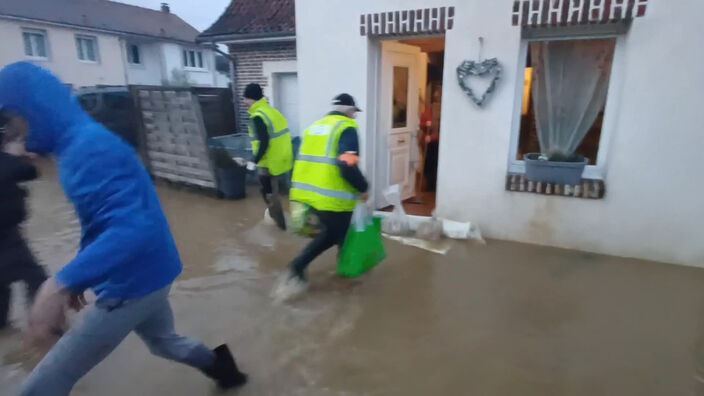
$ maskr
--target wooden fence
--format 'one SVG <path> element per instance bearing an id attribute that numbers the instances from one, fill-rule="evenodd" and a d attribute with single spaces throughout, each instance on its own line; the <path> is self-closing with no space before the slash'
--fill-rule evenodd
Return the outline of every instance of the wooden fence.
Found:
<path id="1" fill-rule="evenodd" d="M 154 177 L 170 181 L 208 188 L 216 188 L 216 181 L 207 143 L 208 133 L 205 126 L 199 101 L 196 92 L 190 88 L 157 87 L 151 86 L 131 86 L 130 89 L 141 120 L 140 143 L 140 153 L 147 168 Z"/>

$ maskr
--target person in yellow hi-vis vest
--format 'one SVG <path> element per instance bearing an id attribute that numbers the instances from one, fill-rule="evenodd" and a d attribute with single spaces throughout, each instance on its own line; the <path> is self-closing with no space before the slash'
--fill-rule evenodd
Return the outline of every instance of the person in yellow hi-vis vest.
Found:
<path id="1" fill-rule="evenodd" d="M 348 94 L 341 94 L 333 99 L 333 111 L 306 129 L 303 134 L 301 146 L 294 165 L 290 194 L 290 200 L 309 205 L 317 216 L 322 229 L 290 264 L 290 269 L 281 280 L 274 292 L 274 297 L 282 300 L 290 298 L 304 291 L 307 285 L 305 271 L 308 265 L 318 256 L 335 245 L 342 246 L 351 221 L 352 214 L 358 200 L 367 200 L 368 183 L 357 166 L 359 157 L 358 124 L 354 119 L 357 112 L 361 111 L 356 105 L 353 97 Z"/>
<path id="2" fill-rule="evenodd" d="M 280 178 L 293 168 L 293 156 L 291 139 L 287 121 L 279 111 L 270 105 L 263 95 L 262 88 L 257 84 L 248 84 L 244 92 L 244 100 L 248 107 L 248 112 L 250 116 L 249 131 L 252 147 L 255 157 L 252 163 L 248 164 L 248 168 L 258 167 L 261 185 L 261 193 L 268 207 L 267 212 L 280 229 L 286 230 L 286 225 L 279 192 Z"/>

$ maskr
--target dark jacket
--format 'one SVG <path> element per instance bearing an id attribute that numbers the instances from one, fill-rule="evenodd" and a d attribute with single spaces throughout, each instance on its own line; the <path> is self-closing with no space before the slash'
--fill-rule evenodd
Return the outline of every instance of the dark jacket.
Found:
<path id="1" fill-rule="evenodd" d="M 256 136 L 259 141 L 259 146 L 258 151 L 255 155 L 253 162 L 257 164 L 259 163 L 266 153 L 269 147 L 269 136 L 267 128 L 264 122 L 261 117 L 253 117 L 250 122 L 252 123 L 252 127 Z"/>
<path id="2" fill-rule="evenodd" d="M 340 169 L 342 177 L 356 189 L 362 193 L 367 192 L 368 188 L 368 182 L 357 165 L 349 165 L 343 161 L 337 160 Z M 357 129 L 353 127 L 349 127 L 343 131 L 338 142 L 338 154 L 351 153 L 360 156 L 360 149 Z M 331 115 L 335 115 L 346 116 L 342 113 L 334 111 L 329 113 Z"/>
<path id="3" fill-rule="evenodd" d="M 33 165 L 18 157 L 0 151 L 0 234 L 13 230 L 26 219 L 26 210 L 25 199 L 27 194 L 24 188 L 18 184 L 35 179 L 37 175 L 36 169 Z"/>
<path id="4" fill-rule="evenodd" d="M 29 131 L 25 145 L 29 151 L 51 154 L 57 158 L 60 182 L 66 194 L 73 204 L 80 220 L 82 231 L 80 248 L 76 256 L 56 274 L 57 281 L 72 291 L 81 291 L 91 287 L 100 298 L 131 299 L 146 295 L 170 284 L 181 271 L 181 262 L 166 219 L 149 176 L 132 148 L 120 138 L 95 121 L 84 111 L 65 85 L 49 72 L 31 63 L 17 62 L 0 69 L 0 105 L 22 116 L 28 121 Z"/>

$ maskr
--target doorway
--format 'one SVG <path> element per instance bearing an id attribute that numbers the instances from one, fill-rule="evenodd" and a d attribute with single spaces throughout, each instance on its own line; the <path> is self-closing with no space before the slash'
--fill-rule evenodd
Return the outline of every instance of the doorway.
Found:
<path id="1" fill-rule="evenodd" d="M 404 208 L 409 215 L 430 216 L 435 208 L 439 148 L 445 41 L 444 36 L 436 37 L 381 41 L 381 63 L 378 106 L 375 182 L 377 207 L 383 210 L 392 210 L 381 194 L 386 187 L 399 184 Z"/>
<path id="2" fill-rule="evenodd" d="M 273 84 L 274 104 L 287 120 L 292 138 L 300 137 L 299 125 L 298 80 L 297 73 L 292 72 L 273 73 Z"/>

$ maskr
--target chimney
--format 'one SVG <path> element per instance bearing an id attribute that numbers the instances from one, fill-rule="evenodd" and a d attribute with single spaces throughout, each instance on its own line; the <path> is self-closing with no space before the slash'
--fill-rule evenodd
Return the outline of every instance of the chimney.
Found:
<path id="1" fill-rule="evenodd" d="M 170 13 L 170 7 L 168 3 L 164 2 L 162 3 L 161 4 L 161 11 L 165 13 Z"/>

